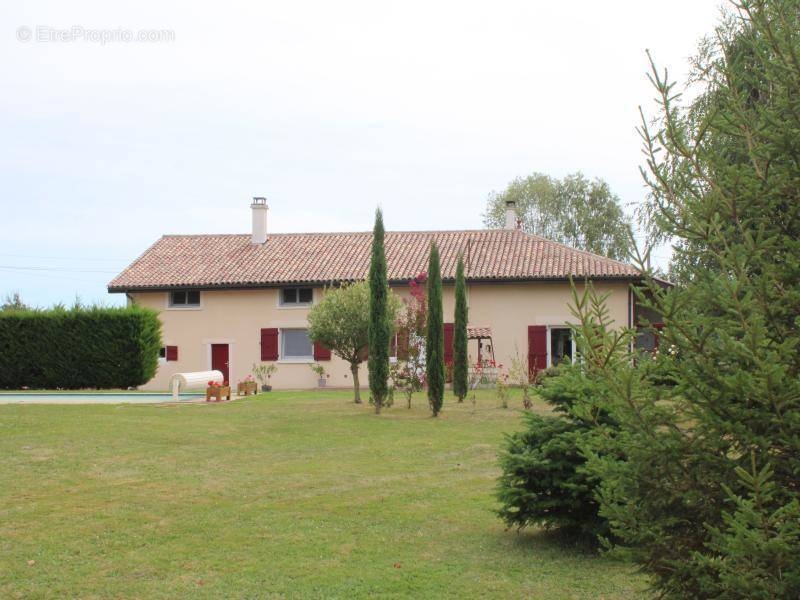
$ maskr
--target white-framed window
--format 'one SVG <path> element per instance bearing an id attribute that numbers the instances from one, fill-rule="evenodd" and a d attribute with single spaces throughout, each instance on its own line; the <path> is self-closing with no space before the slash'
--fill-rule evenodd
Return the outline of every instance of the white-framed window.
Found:
<path id="1" fill-rule="evenodd" d="M 313 288 L 309 287 L 289 287 L 280 290 L 279 301 L 279 305 L 286 307 L 309 306 L 313 303 Z"/>
<path id="2" fill-rule="evenodd" d="M 167 347 L 163 346 L 159 349 L 159 353 L 158 362 L 160 364 L 165 363 L 167 362 L 166 353 L 166 348 Z"/>
<path id="3" fill-rule="evenodd" d="M 308 335 L 308 330 L 299 328 L 288 328 L 280 330 L 280 359 L 288 361 L 313 361 L 313 347 Z"/>
<path id="4" fill-rule="evenodd" d="M 199 290 L 173 290 L 168 293 L 168 306 L 171 308 L 199 308 L 201 304 L 201 294 Z"/>
<path id="5" fill-rule="evenodd" d="M 552 326 L 548 328 L 548 366 L 555 366 L 565 360 L 573 362 L 576 356 L 576 348 L 571 328 L 560 326 Z"/>

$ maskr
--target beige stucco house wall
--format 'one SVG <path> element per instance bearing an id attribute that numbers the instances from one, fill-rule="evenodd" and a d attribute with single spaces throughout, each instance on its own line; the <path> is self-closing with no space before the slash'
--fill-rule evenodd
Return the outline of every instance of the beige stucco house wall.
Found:
<path id="1" fill-rule="evenodd" d="M 173 373 L 210 370 L 211 366 L 211 344 L 229 344 L 230 379 L 234 383 L 249 375 L 253 363 L 260 363 L 260 329 L 265 328 L 307 328 L 308 307 L 286 307 L 279 304 L 280 287 L 255 289 L 226 289 L 202 291 L 200 306 L 195 308 L 171 308 L 168 304 L 168 291 L 132 292 L 128 294 L 130 301 L 158 310 L 163 324 L 163 341 L 165 346 L 178 346 L 178 361 L 160 362 L 157 375 L 142 388 L 148 390 L 167 390 Z M 470 283 L 467 290 L 470 326 L 491 327 L 496 361 L 508 366 L 517 353 L 522 360 L 527 360 L 527 326 L 532 325 L 563 326 L 574 319 L 570 312 L 571 297 L 569 284 L 565 281 L 536 281 L 512 283 Z M 271 380 L 276 389 L 296 389 L 317 387 L 317 377 L 308 366 L 315 361 L 295 361 L 277 360 L 278 371 Z M 629 323 L 629 283 L 624 281 L 609 282 L 595 281 L 595 288 L 601 293 L 609 293 L 608 308 L 613 319 L 621 326 Z M 328 386 L 351 387 L 352 383 L 349 366 L 334 355 L 331 360 L 322 363 L 330 374 Z M 445 322 L 453 322 L 454 290 L 452 285 L 445 285 L 443 291 Z M 319 301 L 324 293 L 324 287 L 314 287 L 314 302 Z M 367 385 L 366 364 L 362 364 L 361 376 L 362 387 Z M 476 358 L 477 343 L 472 341 L 469 346 L 472 361 Z M 408 287 L 395 287 L 395 293 L 408 295 Z"/>
<path id="2" fill-rule="evenodd" d="M 266 199 L 253 198 L 251 233 L 164 235 L 108 284 L 109 293 L 125 293 L 130 301 L 157 310 L 163 323 L 164 354 L 156 376 L 143 387 L 148 390 L 168 390 L 173 373 L 212 370 L 212 348 L 217 349 L 217 366 L 226 364 L 222 356 L 227 345 L 229 378 L 233 384 L 245 378 L 262 358 L 262 329 L 264 356 L 274 356 L 276 337 L 278 350 L 277 372 L 269 382 L 277 389 L 315 388 L 318 377 L 309 367 L 315 360 L 301 355 L 310 351 L 307 337 L 287 330 L 307 329 L 309 287 L 313 290 L 311 305 L 323 299 L 326 285 L 367 279 L 373 241 L 371 232 L 268 233 Z M 401 296 L 409 295 L 408 283 L 423 274 L 428 266 L 431 244 L 436 243 L 440 254 L 445 324 L 454 322 L 454 282 L 458 258 L 464 259 L 470 327 L 491 329 L 495 361 L 508 367 L 515 357 L 528 364 L 529 327 L 533 347 L 530 364 L 538 369 L 560 353 L 566 358 L 574 349 L 566 325 L 573 319 L 570 309 L 572 300 L 569 281 L 590 279 L 601 294 L 608 294 L 607 307 L 618 325 L 631 325 L 629 285 L 642 277 L 633 266 L 568 246 L 522 231 L 514 202 L 506 202 L 506 225 L 504 229 L 417 231 L 387 231 L 384 238 L 388 280 L 395 283 L 392 289 Z M 334 356 L 322 362 L 329 375 L 328 386 L 352 387 L 352 376 L 347 363 Z M 478 340 L 469 341 L 470 361 L 478 359 Z M 363 387 L 367 385 L 366 364 L 359 373 Z M 484 341 L 482 359 L 493 356 Z"/>

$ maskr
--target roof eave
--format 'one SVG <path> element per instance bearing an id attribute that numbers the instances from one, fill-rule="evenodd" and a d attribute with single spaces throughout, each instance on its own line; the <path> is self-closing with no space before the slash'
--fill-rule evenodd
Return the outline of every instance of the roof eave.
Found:
<path id="1" fill-rule="evenodd" d="M 152 292 L 180 289 L 193 289 L 205 291 L 216 290 L 247 289 L 268 289 L 292 286 L 317 286 L 336 285 L 363 280 L 359 279 L 336 279 L 334 280 L 286 281 L 278 282 L 244 282 L 217 284 L 197 284 L 187 283 L 123 286 L 125 285 L 107 286 L 108 293 Z M 571 280 L 580 281 L 586 279 L 594 281 L 616 281 L 621 282 L 642 280 L 642 276 L 638 274 L 587 276 L 582 275 L 542 277 L 485 277 L 481 278 L 467 277 L 466 282 L 472 284 L 503 284 L 549 282 L 566 282 Z M 408 285 L 409 279 L 389 279 L 389 285 Z M 456 282 L 454 277 L 442 278 L 442 282 L 450 284 Z"/>

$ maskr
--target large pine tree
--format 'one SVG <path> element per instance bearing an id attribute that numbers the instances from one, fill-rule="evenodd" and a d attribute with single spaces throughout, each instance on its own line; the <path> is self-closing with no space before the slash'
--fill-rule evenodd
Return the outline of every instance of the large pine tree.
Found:
<path id="1" fill-rule="evenodd" d="M 466 286 L 463 257 L 459 255 L 457 264 L 455 290 L 454 346 L 453 359 L 453 391 L 461 403 L 466 396 L 468 391 L 468 339 L 467 335 L 468 313 L 466 294 Z"/>
<path id="2" fill-rule="evenodd" d="M 634 361 L 619 349 L 627 345 L 617 326 L 602 320 L 590 305 L 581 310 L 580 348 L 584 373 L 609 385 L 609 403 L 603 407 L 621 424 L 623 434 L 596 438 L 618 440 L 620 451 L 589 455 L 588 467 L 600 483 L 601 512 L 647 572 L 651 573 L 661 596 L 673 598 L 800 598 L 800 291 L 800 17 L 797 0 L 736 0 L 726 19 L 701 46 L 692 79 L 697 86 L 688 103 L 665 74 L 654 68 L 651 75 L 661 107 L 658 120 L 646 119 L 643 129 L 652 215 L 666 238 L 675 241 L 675 264 L 680 265 L 680 284 L 665 290 L 658 280 L 646 279 L 647 291 L 639 300 L 663 321 L 657 354 Z"/>
<path id="3" fill-rule="evenodd" d="M 384 248 L 384 228 L 381 210 L 377 208 L 373 234 L 372 253 L 369 274 L 370 302 L 368 363 L 369 383 L 372 401 L 378 415 L 388 395 L 389 357 L 389 349 L 392 330 L 389 307 L 389 289 L 387 275 L 387 267 Z"/>
<path id="4" fill-rule="evenodd" d="M 442 294 L 442 287 L 439 252 L 436 243 L 432 242 L 430 251 L 428 277 L 428 306 L 426 352 L 426 370 L 429 402 L 433 416 L 437 417 L 442 408 L 445 384 L 444 344 Z"/>

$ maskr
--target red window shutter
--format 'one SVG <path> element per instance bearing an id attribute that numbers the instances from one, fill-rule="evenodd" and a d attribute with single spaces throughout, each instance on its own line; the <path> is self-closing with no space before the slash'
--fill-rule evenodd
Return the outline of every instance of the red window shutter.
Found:
<path id="1" fill-rule="evenodd" d="M 390 357 L 396 357 L 397 355 L 397 334 L 395 333 L 392 337 L 390 341 L 390 345 L 389 354 Z"/>
<path id="2" fill-rule="evenodd" d="M 178 361 L 178 346 L 166 346 L 165 357 L 167 362 Z"/>
<path id="3" fill-rule="evenodd" d="M 265 328 L 261 330 L 261 361 L 273 361 L 278 360 L 279 356 L 278 345 L 278 328 Z"/>
<path id="4" fill-rule="evenodd" d="M 547 327 L 539 325 L 528 326 L 528 357 L 529 375 L 532 381 L 538 372 L 545 369 L 547 365 Z"/>
<path id="5" fill-rule="evenodd" d="M 453 362 L 454 356 L 454 323 L 444 323 L 444 356 L 446 364 Z"/>
<path id="6" fill-rule="evenodd" d="M 331 360 L 331 351 L 325 346 L 318 342 L 314 342 L 313 351 L 314 360 L 319 361 L 326 361 Z"/>

